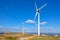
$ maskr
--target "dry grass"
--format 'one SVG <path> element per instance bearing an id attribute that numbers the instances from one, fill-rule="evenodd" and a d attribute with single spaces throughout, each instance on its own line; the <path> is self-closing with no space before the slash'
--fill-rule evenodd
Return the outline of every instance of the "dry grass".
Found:
<path id="1" fill-rule="evenodd" d="M 39 37 L 36 35 L 29 34 L 25 34 L 24 36 L 20 33 L 4 33 L 6 34 L 1 34 L 0 36 L 0 40 L 19 40 L 20 38 L 21 37 L 22 37 L 26 40 L 60 40 L 60 36 L 39 36 Z"/>

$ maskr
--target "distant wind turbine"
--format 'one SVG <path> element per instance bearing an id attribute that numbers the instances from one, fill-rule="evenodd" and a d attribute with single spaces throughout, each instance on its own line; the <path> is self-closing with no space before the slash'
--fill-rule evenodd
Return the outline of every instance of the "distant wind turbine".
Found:
<path id="1" fill-rule="evenodd" d="M 42 6 L 39 8 L 38 9 L 37 5 L 35 1 L 36 13 L 34 18 L 34 22 L 36 18 L 38 15 L 38 36 L 40 36 L 40 10 L 46 6 L 47 4 L 47 3 Z"/>
<path id="2" fill-rule="evenodd" d="M 21 24 L 23 24 L 22 29 L 22 33 L 24 37 L 25 30 L 24 23 Z"/>

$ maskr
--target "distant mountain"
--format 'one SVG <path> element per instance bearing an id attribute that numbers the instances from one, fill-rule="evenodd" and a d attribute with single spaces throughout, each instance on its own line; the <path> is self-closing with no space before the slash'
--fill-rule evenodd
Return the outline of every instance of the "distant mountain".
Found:
<path id="1" fill-rule="evenodd" d="M 60 33 L 41 33 L 41 36 L 43 34 L 51 36 L 55 35 L 59 35 L 60 37 Z M 38 34 L 36 33 L 28 33 L 31 34 Z"/>
<path id="2" fill-rule="evenodd" d="M 4 32 L 0 32 L 0 34 L 4 34 Z"/>

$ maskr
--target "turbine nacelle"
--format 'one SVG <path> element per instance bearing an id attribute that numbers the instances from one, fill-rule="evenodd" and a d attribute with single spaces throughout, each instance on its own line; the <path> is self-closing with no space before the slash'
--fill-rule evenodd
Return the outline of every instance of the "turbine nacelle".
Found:
<path id="1" fill-rule="evenodd" d="M 37 9 L 36 12 L 39 13 L 40 13 L 40 9 Z"/>

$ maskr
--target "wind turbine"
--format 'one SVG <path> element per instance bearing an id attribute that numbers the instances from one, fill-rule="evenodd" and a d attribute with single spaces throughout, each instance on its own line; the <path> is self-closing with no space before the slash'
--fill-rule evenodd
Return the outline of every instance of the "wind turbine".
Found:
<path id="1" fill-rule="evenodd" d="M 24 37 L 24 32 L 25 28 L 23 25 L 22 30 L 23 35 Z"/>
<path id="2" fill-rule="evenodd" d="M 24 37 L 25 30 L 24 23 L 21 24 L 23 24 L 22 29 L 22 33 Z"/>
<path id="3" fill-rule="evenodd" d="M 34 18 L 34 22 L 36 18 L 38 15 L 38 36 L 40 36 L 40 10 L 46 6 L 48 4 L 46 3 L 42 6 L 39 8 L 38 9 L 37 5 L 35 1 L 36 13 Z"/>

